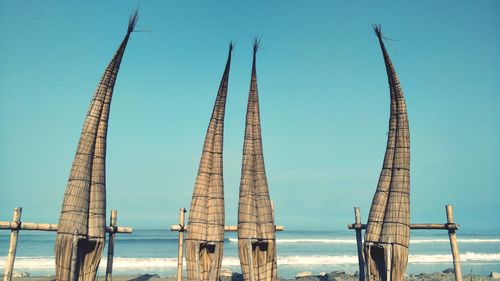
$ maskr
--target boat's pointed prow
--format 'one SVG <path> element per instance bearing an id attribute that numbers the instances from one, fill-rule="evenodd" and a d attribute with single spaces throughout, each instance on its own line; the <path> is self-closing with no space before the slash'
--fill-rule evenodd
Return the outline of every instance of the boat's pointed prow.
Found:
<path id="1" fill-rule="evenodd" d="M 398 78 L 383 41 L 383 36 L 380 25 L 374 25 L 374 30 L 379 42 L 384 59 L 390 91 L 390 109 L 389 130 L 386 151 L 382 169 L 375 194 L 372 202 L 365 235 L 365 254 L 368 280 L 403 281 L 407 264 L 410 229 L 409 230 L 410 218 L 409 196 L 410 190 L 410 140 L 408 119 L 405 99 Z"/>
<path id="2" fill-rule="evenodd" d="M 228 56 L 206 135 L 192 198 L 191 207 L 189 211 L 188 228 L 186 239 L 187 277 L 189 281 L 219 281 L 223 253 L 224 231 L 224 222 L 225 218 L 224 207 L 223 166 L 223 142 L 224 120 L 226 100 L 233 43 L 230 42 Z"/>
<path id="3" fill-rule="evenodd" d="M 136 8 L 132 13 L 130 16 L 129 21 L 127 32 L 128 34 L 132 33 L 135 29 L 135 27 L 138 21 L 139 17 L 139 8 Z"/>
<path id="4" fill-rule="evenodd" d="M 256 56 L 256 55 L 261 45 L 261 37 L 254 36 L 256 37 L 253 38 L 253 57 L 255 60 Z"/>
<path id="5" fill-rule="evenodd" d="M 59 220 L 55 250 L 56 272 L 56 281 L 68 281 L 71 277 L 69 273 L 73 272 L 79 281 L 91 281 L 95 279 L 105 242 L 106 226 L 106 205 L 105 168 L 107 129 L 111 102 L 115 83 L 125 49 L 131 32 L 137 21 L 137 12 L 135 12 L 129 21 L 128 31 L 120 46 L 106 69 L 100 81 L 92 100 L 86 117 L 66 188 Z M 71 261 L 75 252 L 76 264 Z"/>
<path id="6" fill-rule="evenodd" d="M 246 118 L 243 158 L 240 187 L 238 215 L 238 242 L 240 262 L 244 281 L 273 281 L 277 279 L 276 246 L 274 215 L 269 195 L 268 186 L 264 163 L 261 132 L 259 102 L 256 69 L 256 55 L 260 45 L 260 39 L 254 37 L 253 46 L 253 56 L 252 71 Z"/>
<path id="7" fill-rule="evenodd" d="M 375 33 L 378 39 L 380 40 L 384 39 L 382 37 L 381 24 L 374 24 L 373 27 Z"/>

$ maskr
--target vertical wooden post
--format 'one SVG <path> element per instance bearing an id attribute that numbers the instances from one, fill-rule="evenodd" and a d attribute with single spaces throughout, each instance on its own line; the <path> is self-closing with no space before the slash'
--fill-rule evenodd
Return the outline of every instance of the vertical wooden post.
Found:
<path id="1" fill-rule="evenodd" d="M 448 229 L 448 231 L 453 260 L 454 269 L 455 273 L 455 280 L 458 281 L 462 281 L 461 265 L 456 234 L 455 228 L 451 228 L 453 229 Z M 452 205 L 446 205 L 446 209 L 447 219 L 448 225 L 452 224 L 456 224 L 454 222 L 453 207 Z"/>
<path id="2" fill-rule="evenodd" d="M 116 209 L 111 211 L 110 222 L 110 229 L 108 241 L 108 248 L 107 261 L 106 272 L 106 276 L 105 280 L 108 281 L 112 281 L 112 272 L 114 253 L 115 236 L 117 224 L 117 213 Z"/>
<path id="3" fill-rule="evenodd" d="M 78 243 L 80 238 L 79 235 L 78 231 L 75 231 L 73 235 L 73 241 L 71 265 L 70 274 L 70 281 L 77 281 L 78 279 L 77 265 L 78 255 Z"/>
<path id="4" fill-rule="evenodd" d="M 249 266 L 250 272 L 249 271 L 250 280 L 248 281 L 256 281 L 254 277 L 254 259 L 253 261 L 254 256 L 252 254 L 252 239 L 250 238 L 247 239 L 247 243 L 248 249 L 247 247 L 247 252 L 251 254 L 248 255 L 249 259 Z M 258 254 L 257 257 L 258 259 Z"/>
<path id="5" fill-rule="evenodd" d="M 5 281 L 10 281 L 12 277 L 12 273 L 13 271 L 16 252 L 19 232 L 21 221 L 22 207 L 18 207 L 14 209 L 13 220 L 13 222 L 17 224 L 17 225 L 16 229 L 12 229 L 11 232 L 10 241 L 7 260 L 5 265 L 4 280 Z"/>
<path id="6" fill-rule="evenodd" d="M 183 247 L 184 241 L 185 221 L 185 215 L 186 209 L 184 208 L 180 208 L 179 217 L 179 222 L 181 229 L 179 232 L 178 237 L 178 258 L 177 277 L 177 281 L 182 281 L 183 263 Z"/>
<path id="7" fill-rule="evenodd" d="M 393 248 L 392 244 L 387 244 L 385 248 L 384 246 L 385 256 L 386 275 L 386 279 L 384 280 L 391 281 L 392 281 L 392 252 Z"/>
<path id="8" fill-rule="evenodd" d="M 354 207 L 355 217 L 356 234 L 357 248 L 358 253 L 359 275 L 359 279 L 360 281 L 364 281 L 365 279 L 365 271 L 364 273 L 365 266 L 363 253 L 362 242 L 362 234 L 361 225 L 360 208 L 358 207 Z"/>
<path id="9" fill-rule="evenodd" d="M 275 216 L 274 207 L 274 203 L 272 200 L 270 201 L 272 213 L 272 220 L 274 223 L 274 231 L 276 234 L 276 227 Z"/>

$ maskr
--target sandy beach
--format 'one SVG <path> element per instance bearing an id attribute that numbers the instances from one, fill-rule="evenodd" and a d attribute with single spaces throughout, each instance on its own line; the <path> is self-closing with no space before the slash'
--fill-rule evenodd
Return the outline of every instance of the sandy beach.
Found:
<path id="1" fill-rule="evenodd" d="M 351 273 L 340 270 L 336 270 L 338 271 L 315 273 L 317 272 L 303 272 L 303 274 L 307 276 L 288 279 L 278 278 L 282 281 L 288 281 L 292 280 L 299 281 L 359 281 L 357 273 Z M 405 281 L 455 281 L 455 276 L 448 268 L 442 272 L 415 274 L 406 275 Z M 175 281 L 178 279 L 174 276 L 162 276 L 155 274 L 143 274 L 141 275 L 123 275 L 113 276 L 113 281 Z M 463 275 L 463 281 L 482 281 L 499 280 L 500 276 L 497 272 L 494 277 L 485 275 Z M 30 277 L 13 277 L 12 281 L 51 281 L 55 280 L 55 276 L 34 276 Z M 221 274 L 220 281 L 243 281 L 242 277 L 240 273 L 233 273 L 226 271 Z M 104 281 L 104 277 L 98 277 L 96 281 Z"/>

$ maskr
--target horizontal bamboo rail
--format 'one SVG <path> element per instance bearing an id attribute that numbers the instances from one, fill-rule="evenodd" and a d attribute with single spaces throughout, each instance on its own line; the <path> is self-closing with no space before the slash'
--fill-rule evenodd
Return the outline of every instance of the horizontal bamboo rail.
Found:
<path id="1" fill-rule="evenodd" d="M 176 225 L 171 225 L 170 230 L 173 231 L 179 231 L 183 232 L 188 231 L 188 227 L 185 225 L 178 224 Z M 238 227 L 236 226 L 226 226 L 228 225 L 224 226 L 224 231 L 227 232 L 234 232 L 238 231 Z M 278 231 L 285 231 L 284 226 L 275 226 L 275 230 Z"/>
<path id="2" fill-rule="evenodd" d="M 427 224 L 421 223 L 423 224 L 410 224 L 410 229 L 421 230 L 428 230 L 432 229 L 445 230 L 457 230 L 459 229 L 460 225 L 454 223 L 440 224 L 433 224 L 431 223 Z M 351 229 L 362 230 L 366 229 L 367 224 L 360 224 L 354 223 L 356 224 L 348 224 L 348 229 Z"/>
<path id="3" fill-rule="evenodd" d="M 10 222 L 0 221 L 0 229 L 19 230 L 24 230 L 47 231 L 57 231 L 58 227 L 58 224 L 37 223 L 27 222 Z M 121 233 L 130 234 L 134 231 L 132 227 L 125 227 L 107 226 L 105 230 L 109 233 Z"/>
<path id="4" fill-rule="evenodd" d="M 454 222 L 453 209 L 453 205 L 446 205 L 447 223 L 443 224 L 430 223 L 410 224 L 410 229 L 419 230 L 447 230 L 449 235 L 451 249 L 455 274 L 455 281 L 462 281 L 461 266 L 457 240 L 456 236 L 456 232 L 460 227 L 460 225 Z M 358 258 L 360 262 L 359 266 L 364 268 L 364 260 L 362 248 L 363 241 L 362 240 L 362 236 L 360 234 L 361 230 L 366 229 L 367 225 L 360 223 L 360 212 L 359 207 L 354 207 L 355 213 L 355 223 L 347 225 L 348 229 L 356 229 L 356 236 L 358 252 Z M 360 274 L 360 280 L 360 281 L 364 281 L 361 276 L 365 274 Z"/>

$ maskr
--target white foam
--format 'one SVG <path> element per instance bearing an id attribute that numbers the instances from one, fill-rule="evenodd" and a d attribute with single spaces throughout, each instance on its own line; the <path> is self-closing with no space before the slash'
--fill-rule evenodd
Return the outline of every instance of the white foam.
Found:
<path id="1" fill-rule="evenodd" d="M 445 263 L 452 262 L 452 258 L 451 254 L 436 254 L 432 255 L 409 255 L 409 263 Z M 463 262 L 500 262 L 500 253 L 485 254 L 483 253 L 465 252 L 467 253 L 460 254 L 460 260 Z"/>
<path id="2" fill-rule="evenodd" d="M 312 255 L 308 256 L 278 256 L 278 265 L 296 266 L 307 265 L 342 265 L 357 264 L 358 260 L 357 255 Z M 123 271 L 132 270 L 155 269 L 169 268 L 173 269 L 177 267 L 177 258 L 126 258 L 118 257 L 114 259 L 113 265 L 114 269 Z M 53 270 L 55 262 L 54 257 L 17 257 L 15 263 L 16 269 L 23 270 Z M 409 264 L 435 264 L 452 262 L 451 254 L 433 254 L 431 255 L 409 255 Z M 495 253 L 487 254 L 481 253 L 468 252 L 460 254 L 461 262 L 500 262 L 500 253 Z M 224 257 L 222 266 L 239 266 L 239 257 Z M 104 270 L 106 265 L 106 258 L 102 258 L 99 269 Z M 6 257 L 0 257 L 0 268 L 5 267 Z"/>
<path id="3" fill-rule="evenodd" d="M 40 256 L 42 257 L 16 257 L 15 260 L 15 269 L 31 269 L 33 270 L 54 269 L 55 261 L 54 257 L 46 257 Z M 3 256 L 4 257 L 0 257 L 0 267 L 4 267 L 5 266 L 7 257 Z"/>
<path id="4" fill-rule="evenodd" d="M 278 244 L 296 243 L 298 244 L 302 243 L 317 244 L 356 244 L 356 240 L 352 239 L 291 239 L 279 238 L 276 240 Z M 410 242 L 412 244 L 417 244 L 430 243 L 428 244 L 437 243 L 449 243 L 449 239 L 411 239 Z M 458 243 L 500 243 L 500 239 L 458 239 Z M 229 238 L 229 242 L 234 243 L 238 242 L 238 238 Z"/>
<path id="5" fill-rule="evenodd" d="M 459 239 L 461 238 L 457 239 L 459 243 L 500 243 L 500 239 L 468 239 L 470 238 L 463 239 Z M 410 240 L 411 243 L 449 243 L 449 239 L 413 239 L 415 240 Z"/>

